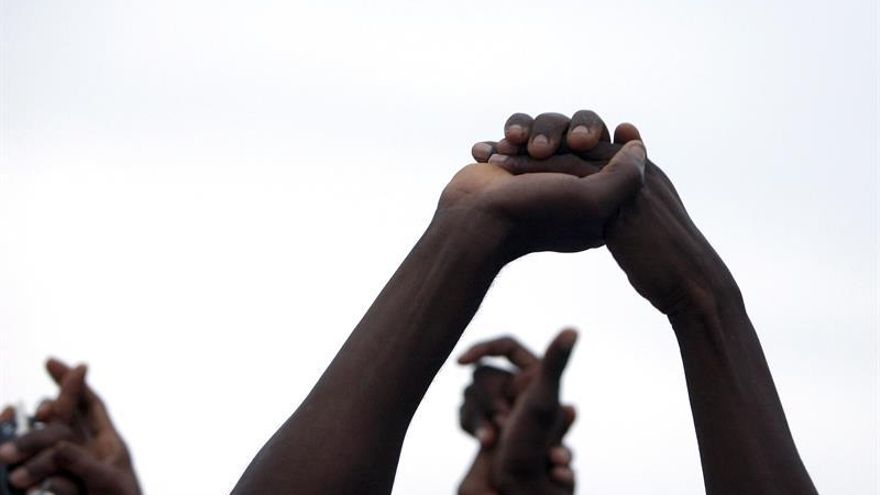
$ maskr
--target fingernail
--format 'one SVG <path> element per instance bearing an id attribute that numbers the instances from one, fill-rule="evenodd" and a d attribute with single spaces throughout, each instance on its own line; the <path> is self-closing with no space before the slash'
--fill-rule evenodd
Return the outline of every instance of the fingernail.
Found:
<path id="1" fill-rule="evenodd" d="M 30 484 L 30 478 L 26 471 L 22 468 L 18 468 L 12 472 L 9 476 L 9 480 L 11 484 L 22 489 Z"/>
<path id="2" fill-rule="evenodd" d="M 508 160 L 508 156 L 499 154 L 495 154 L 491 155 L 491 156 L 488 161 L 488 163 L 495 164 L 501 164 Z"/>
<path id="3" fill-rule="evenodd" d="M 478 143 L 473 146 L 472 152 L 474 156 L 489 156 L 492 152 L 492 146 L 486 143 Z"/>
<path id="4" fill-rule="evenodd" d="M 634 140 L 627 143 L 628 151 L 633 157 L 643 162 L 646 158 L 646 151 L 644 146 L 641 141 Z"/>
<path id="5" fill-rule="evenodd" d="M 591 132 L 589 128 L 583 125 L 579 125 L 569 131 L 570 136 L 573 137 L 585 138 L 589 136 Z"/>
<path id="6" fill-rule="evenodd" d="M 10 442 L 6 442 L 0 446 L 0 460 L 9 463 L 15 462 L 18 458 L 20 453 L 14 443 Z"/>
<path id="7" fill-rule="evenodd" d="M 538 134 L 540 135 L 535 136 L 533 140 L 532 139 L 532 144 L 535 145 L 542 147 L 549 145 L 549 141 L 547 137 L 542 134 Z"/>
<path id="8" fill-rule="evenodd" d="M 516 125 L 512 125 L 507 128 L 507 134 L 511 136 L 523 137 L 525 131 L 524 130 L 522 126 L 518 125 L 514 124 Z"/>
<path id="9" fill-rule="evenodd" d="M 630 141 L 625 146 L 626 150 L 625 151 L 634 159 L 643 179 L 645 174 L 646 151 L 642 141 Z"/>

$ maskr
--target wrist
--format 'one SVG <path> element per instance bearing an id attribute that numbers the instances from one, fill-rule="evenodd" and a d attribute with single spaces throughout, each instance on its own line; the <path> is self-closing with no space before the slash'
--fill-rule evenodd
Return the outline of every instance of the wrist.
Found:
<path id="1" fill-rule="evenodd" d="M 490 266 L 494 266 L 499 269 L 516 257 L 509 247 L 512 227 L 509 221 L 500 217 L 478 209 L 463 207 L 444 207 L 436 211 L 427 230 L 427 235 L 441 238 L 453 246 L 464 255 L 481 259 Z"/>

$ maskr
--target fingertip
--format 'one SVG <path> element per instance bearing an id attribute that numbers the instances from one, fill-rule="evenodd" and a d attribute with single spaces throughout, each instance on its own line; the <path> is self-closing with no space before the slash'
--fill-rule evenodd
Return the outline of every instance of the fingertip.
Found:
<path id="1" fill-rule="evenodd" d="M 558 336 L 557 340 L 561 347 L 565 349 L 572 349 L 574 346 L 578 338 L 578 333 L 576 329 L 568 327 L 562 330 Z"/>
<path id="2" fill-rule="evenodd" d="M 528 154 L 533 158 L 540 160 L 550 157 L 554 151 L 551 141 L 548 137 L 542 134 L 540 134 L 533 137 L 528 144 L 527 147 Z"/>
<path id="3" fill-rule="evenodd" d="M 629 177 L 632 171 L 627 168 L 632 167 L 638 172 L 638 176 L 640 183 L 644 183 L 644 178 L 646 162 L 646 150 L 644 144 L 639 140 L 632 140 L 623 145 L 622 147 L 603 170 L 619 174 L 623 177 Z M 635 179 L 637 175 L 633 174 L 631 177 Z"/>
<path id="4" fill-rule="evenodd" d="M 501 154 L 495 153 L 490 156 L 488 160 L 488 163 L 497 165 L 501 165 L 505 163 L 508 159 L 508 156 Z"/>
<path id="5" fill-rule="evenodd" d="M 574 405 L 563 405 L 562 408 L 566 424 L 570 426 L 576 420 L 577 416 L 577 411 Z"/>
<path id="6" fill-rule="evenodd" d="M 600 134 L 589 127 L 585 125 L 579 125 L 571 129 L 570 129 L 566 137 L 566 143 L 570 150 L 581 152 L 590 150 L 598 143 Z"/>
<path id="7" fill-rule="evenodd" d="M 494 152 L 494 147 L 492 143 L 488 142 L 478 142 L 473 145 L 471 151 L 473 158 L 479 162 L 486 162 L 489 158 Z"/>
<path id="8" fill-rule="evenodd" d="M 530 130 L 533 120 L 529 115 L 522 113 L 515 113 L 508 118 L 504 129 L 505 139 L 514 144 L 522 144 L 526 143 L 529 137 Z"/>
<path id="9" fill-rule="evenodd" d="M 476 436 L 480 443 L 481 447 L 491 447 L 494 443 L 496 437 L 494 428 L 489 425 L 485 424 L 477 429 Z"/>
<path id="10" fill-rule="evenodd" d="M 562 445 L 551 448 L 549 455 L 551 462 L 556 465 L 561 466 L 567 466 L 572 462 L 573 456 L 571 450 L 564 446 Z"/>
<path id="11" fill-rule="evenodd" d="M 568 485 L 572 485 L 575 479 L 574 472 L 571 468 L 567 467 L 560 467 L 556 466 L 551 471 L 551 478 L 555 481 L 562 484 Z"/>
<path id="12" fill-rule="evenodd" d="M 518 124 L 513 124 L 505 129 L 505 138 L 512 142 L 517 143 L 522 143 L 527 139 L 528 135 L 524 127 Z"/>
<path id="13" fill-rule="evenodd" d="M 8 441 L 0 445 L 0 461 L 7 464 L 12 464 L 19 461 L 18 460 L 22 457 L 22 453 L 15 444 L 13 441 Z"/>
<path id="14" fill-rule="evenodd" d="M 633 140 L 641 140 L 640 134 L 636 126 L 628 122 L 624 122 L 616 127 L 614 133 L 614 143 L 623 144 Z"/>

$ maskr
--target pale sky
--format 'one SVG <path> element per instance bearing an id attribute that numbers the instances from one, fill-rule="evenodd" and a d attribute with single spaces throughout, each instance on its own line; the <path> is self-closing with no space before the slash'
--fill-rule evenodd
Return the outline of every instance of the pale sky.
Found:
<path id="1" fill-rule="evenodd" d="M 468 163 L 471 143 L 498 137 L 509 113 L 595 109 L 611 127 L 624 120 L 638 124 L 651 156 L 672 178 L 693 218 L 737 277 L 764 348 L 801 455 L 821 494 L 876 494 L 878 486 L 878 9 L 874 1 L 590 1 L 294 2 L 0 0 L 0 402 L 35 401 L 55 392 L 41 367 L 46 355 L 90 363 L 91 382 L 106 399 L 131 448 L 146 493 L 219 493 L 230 490 L 256 451 L 298 405 L 429 221 L 440 192 L 453 173 Z M 699 458 L 678 350 L 667 321 L 632 290 L 606 249 L 571 255 L 539 254 L 517 261 L 503 271 L 457 349 L 502 333 L 514 334 L 539 351 L 563 325 L 582 330 L 562 395 L 581 412 L 570 439 L 581 494 L 703 493 Z M 452 494 L 476 447 L 457 427 L 456 414 L 470 372 L 450 360 L 438 375 L 409 430 L 394 493 Z"/>

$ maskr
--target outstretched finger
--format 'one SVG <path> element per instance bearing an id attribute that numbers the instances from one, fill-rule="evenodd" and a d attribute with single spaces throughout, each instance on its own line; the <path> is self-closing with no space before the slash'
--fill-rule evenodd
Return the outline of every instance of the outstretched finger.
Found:
<path id="1" fill-rule="evenodd" d="M 56 384 L 61 385 L 64 378 L 73 368 L 59 359 L 54 357 L 47 358 L 45 365 L 46 369 L 50 376 Z"/>
<path id="2" fill-rule="evenodd" d="M 558 386 L 565 368 L 569 360 L 572 351 L 577 339 L 577 332 L 572 329 L 565 329 L 550 343 L 541 362 L 541 376 L 545 384 L 551 385 L 558 390 Z"/>
<path id="3" fill-rule="evenodd" d="M 488 341 L 476 344 L 462 354 L 458 359 L 459 364 L 469 364 L 477 362 L 481 358 L 489 356 L 497 356 L 506 357 L 511 363 L 520 368 L 523 369 L 533 366 L 539 361 L 535 355 L 515 339 L 509 336 L 505 336 Z"/>

